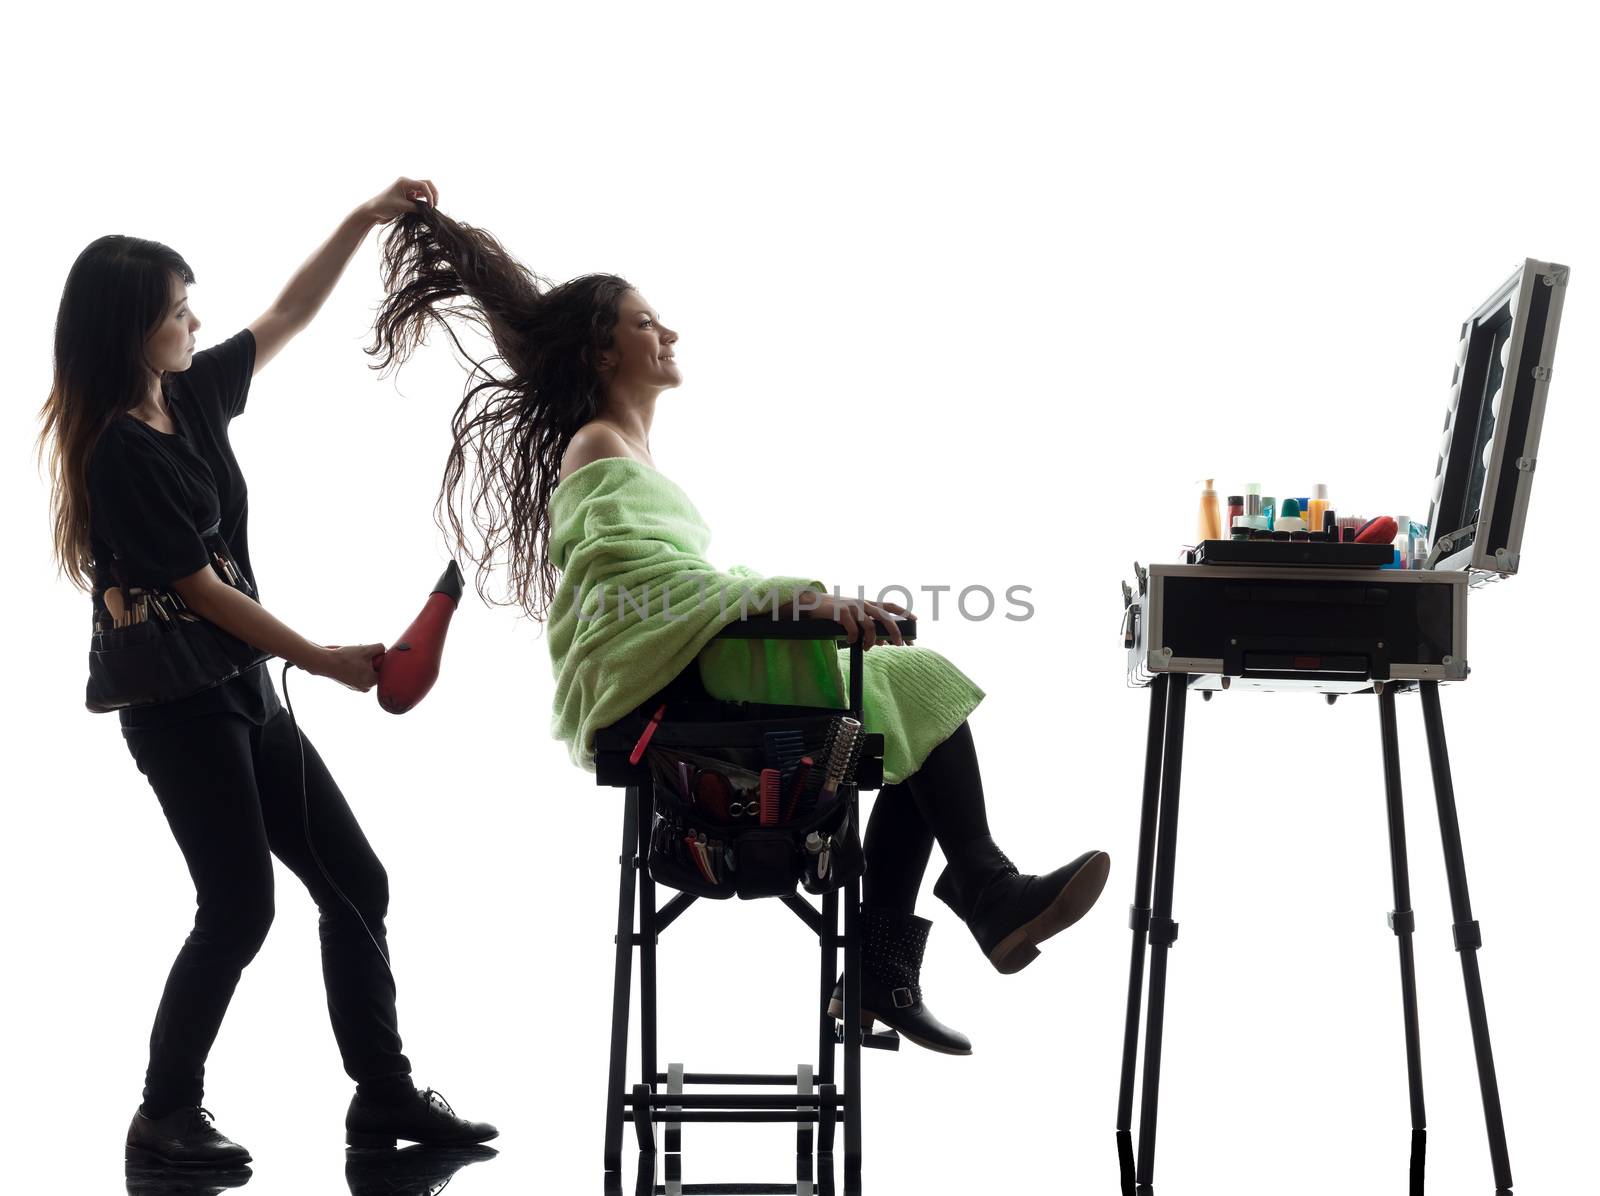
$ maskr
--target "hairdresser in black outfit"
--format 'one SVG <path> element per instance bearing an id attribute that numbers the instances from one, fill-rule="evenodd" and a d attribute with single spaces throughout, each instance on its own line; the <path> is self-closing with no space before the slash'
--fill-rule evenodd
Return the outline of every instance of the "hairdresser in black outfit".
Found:
<path id="1" fill-rule="evenodd" d="M 122 626 L 137 618 L 121 585 L 174 590 L 191 611 L 266 653 L 362 692 L 374 687 L 382 644 L 323 648 L 298 635 L 257 603 L 247 537 L 247 490 L 228 438 L 228 424 L 245 411 L 251 380 L 314 317 L 370 228 L 437 196 L 431 182 L 402 179 L 353 211 L 293 277 L 266 313 L 213 348 L 194 353 L 197 320 L 186 293 L 195 276 L 179 254 L 156 242 L 111 235 L 89 244 L 70 270 L 57 317 L 54 384 L 42 414 L 52 467 L 55 549 L 63 572 L 92 593 L 102 626 Z M 436 1093 L 415 1090 L 397 1028 L 394 982 L 386 963 L 387 876 L 328 769 L 280 703 L 264 663 L 177 701 L 122 708 L 119 718 L 130 753 L 154 791 L 188 866 L 198 896 L 194 925 L 172 968 L 154 1021 L 143 1098 L 126 1135 L 129 1161 L 228 1168 L 249 1162 L 249 1152 L 220 1134 L 201 1105 L 205 1062 L 243 969 L 257 954 L 274 916 L 273 854 L 306 885 L 317 904 L 327 1005 L 345 1070 L 358 1086 L 346 1116 L 347 1142 L 357 1147 L 393 1146 L 397 1138 L 431 1144 L 475 1144 L 496 1136 L 495 1127 L 458 1118 Z M 213 567 L 218 535 L 250 592 L 228 583 L 226 566 Z M 349 900 L 347 905 L 317 866 L 311 849 Z"/>

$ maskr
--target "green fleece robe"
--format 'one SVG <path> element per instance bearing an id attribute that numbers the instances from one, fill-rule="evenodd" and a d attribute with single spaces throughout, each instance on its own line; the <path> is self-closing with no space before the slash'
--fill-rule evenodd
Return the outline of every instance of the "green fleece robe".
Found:
<path id="1" fill-rule="evenodd" d="M 698 664 L 703 684 L 715 699 L 846 708 L 849 651 L 826 640 L 714 640 L 720 628 L 743 617 L 766 616 L 807 588 L 825 592 L 828 587 L 814 577 L 763 577 L 741 566 L 718 572 L 705 559 L 711 532 L 685 492 L 660 472 L 630 457 L 597 459 L 573 472 L 554 489 L 550 503 L 550 558 L 563 577 L 551 603 L 547 631 L 555 683 L 551 734 L 567 743 L 574 762 L 593 772 L 594 733 L 626 715 L 692 664 Z M 885 783 L 902 782 L 978 705 L 985 693 L 950 662 L 932 649 L 881 643 L 863 655 L 863 720 L 867 731 L 885 735 Z"/>

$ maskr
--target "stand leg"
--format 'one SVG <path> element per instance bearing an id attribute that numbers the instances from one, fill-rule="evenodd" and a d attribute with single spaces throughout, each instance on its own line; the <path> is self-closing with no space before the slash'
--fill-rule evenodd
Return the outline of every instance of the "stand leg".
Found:
<path id="1" fill-rule="evenodd" d="M 1482 945 L 1479 924 L 1472 918 L 1461 839 L 1440 706 L 1437 682 L 1422 682 L 1420 688 L 1451 901 L 1455 944 L 1461 960 L 1496 1189 L 1509 1190 L 1512 1182 L 1502 1114 L 1476 951 Z"/>
<path id="2" fill-rule="evenodd" d="M 640 1042 L 642 1083 L 651 1093 L 656 1089 L 657 1061 L 656 905 L 654 883 L 645 864 L 648 850 L 640 850 L 638 870 L 641 1025 Z M 653 787 L 641 789 L 637 812 L 637 842 L 641 845 L 648 845 L 654 816 Z"/>
<path id="3" fill-rule="evenodd" d="M 1153 910 L 1148 936 L 1151 949 L 1150 987 L 1136 1174 L 1138 1185 L 1151 1185 L 1153 1173 L 1168 950 L 1177 937 L 1178 924 L 1171 920 L 1185 712 L 1188 676 L 1184 674 L 1171 674 L 1166 713 Z"/>
<path id="4" fill-rule="evenodd" d="M 1423 1191 L 1426 1141 L 1426 1123 L 1420 1055 L 1420 1042 L 1413 947 L 1414 915 L 1411 904 L 1394 690 L 1392 685 L 1380 683 L 1378 695 L 1394 901 L 1388 920 L 1398 944 L 1412 1135 L 1410 1190 L 1417 1196 Z"/>
<path id="5" fill-rule="evenodd" d="M 862 1035 L 860 1014 L 861 997 L 859 909 L 861 884 L 859 878 L 846 884 L 842 896 L 844 911 L 844 1014 L 845 1148 L 845 1178 L 847 1186 L 859 1180 L 861 1172 L 861 1076 L 860 1059 Z"/>
<path id="6" fill-rule="evenodd" d="M 639 796 L 637 787 L 627 787 L 625 792 L 622 845 L 619 858 L 620 872 L 612 1018 L 612 1030 L 606 1101 L 604 1159 L 606 1172 L 619 1172 L 623 1126 L 623 1091 L 630 1009 L 636 859 L 638 843 L 637 815 Z"/>
<path id="7" fill-rule="evenodd" d="M 1169 677 L 1162 673 L 1152 683 L 1134 897 L 1128 916 L 1132 939 L 1121 1076 L 1116 1125 L 1116 1136 L 1122 1188 L 1130 1193 L 1135 1181 L 1131 1126 L 1141 1007 L 1147 949 L 1146 936 L 1150 923 L 1150 896 L 1154 861 L 1164 727 L 1169 690 Z"/>

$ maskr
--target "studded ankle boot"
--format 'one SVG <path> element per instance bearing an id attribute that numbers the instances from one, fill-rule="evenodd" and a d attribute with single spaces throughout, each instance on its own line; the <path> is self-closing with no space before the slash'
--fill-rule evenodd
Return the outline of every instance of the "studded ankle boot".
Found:
<path id="1" fill-rule="evenodd" d="M 1004 975 L 1019 971 L 1039 956 L 1038 945 L 1076 922 L 1092 907 L 1105 885 L 1109 871 L 1110 856 L 1102 851 L 1087 851 L 1065 866 L 1042 876 L 1021 874 L 989 836 L 963 843 L 947 854 L 948 862 L 935 885 L 934 893 L 965 921 L 990 962 Z"/>
<path id="2" fill-rule="evenodd" d="M 874 1018 L 899 1032 L 904 1038 L 921 1047 L 946 1054 L 970 1055 L 972 1046 L 966 1036 L 940 1022 L 924 1004 L 920 987 L 920 967 L 932 922 L 897 910 L 862 906 L 858 920 L 861 937 L 862 984 L 861 1025 L 870 1031 Z M 842 977 L 827 1008 L 830 1015 L 842 1020 L 844 1012 Z"/>

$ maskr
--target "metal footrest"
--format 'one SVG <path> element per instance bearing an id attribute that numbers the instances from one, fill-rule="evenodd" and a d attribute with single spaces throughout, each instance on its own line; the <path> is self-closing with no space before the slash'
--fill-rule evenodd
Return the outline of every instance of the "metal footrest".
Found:
<path id="1" fill-rule="evenodd" d="M 894 1051 L 899 1050 L 900 1038 L 898 1032 L 890 1028 L 879 1030 L 861 1032 L 861 1045 L 866 1048 Z M 842 1023 L 836 1020 L 834 1027 L 834 1042 L 844 1044 L 844 1032 Z"/>
<path id="2" fill-rule="evenodd" d="M 794 1122 L 815 1124 L 829 1114 L 836 1120 L 843 1118 L 847 1096 L 838 1095 L 831 1085 L 816 1086 L 813 1065 L 803 1063 L 793 1073 L 691 1073 L 675 1062 L 665 1073 L 656 1073 L 656 1084 L 666 1086 L 663 1092 L 639 1084 L 621 1097 L 623 1120 L 637 1122 L 660 1122 L 668 1124 L 668 1153 L 677 1153 L 678 1127 L 685 1122 L 710 1121 Z M 780 1086 L 795 1088 L 794 1093 L 686 1093 L 688 1085 L 708 1085 L 732 1087 Z"/>

